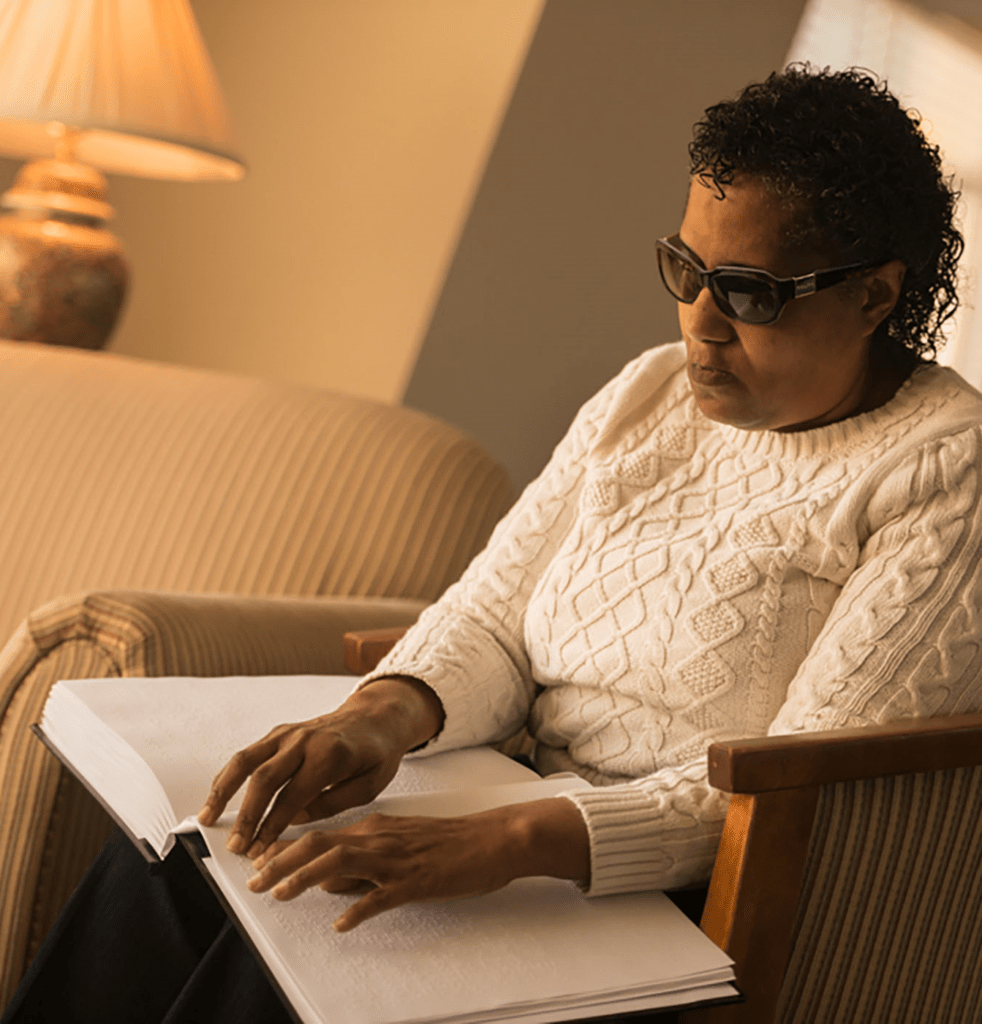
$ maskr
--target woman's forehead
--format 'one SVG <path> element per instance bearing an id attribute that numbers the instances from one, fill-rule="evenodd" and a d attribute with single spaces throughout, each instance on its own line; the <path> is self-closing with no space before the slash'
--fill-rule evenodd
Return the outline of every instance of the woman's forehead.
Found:
<path id="1" fill-rule="evenodd" d="M 767 270 L 780 277 L 810 272 L 824 258 L 818 250 L 790 241 L 796 214 L 793 207 L 759 178 L 737 175 L 733 181 L 720 187 L 715 182 L 695 176 L 691 181 L 680 234 L 685 245 L 698 255 L 708 270 L 719 265 L 740 265 Z"/>

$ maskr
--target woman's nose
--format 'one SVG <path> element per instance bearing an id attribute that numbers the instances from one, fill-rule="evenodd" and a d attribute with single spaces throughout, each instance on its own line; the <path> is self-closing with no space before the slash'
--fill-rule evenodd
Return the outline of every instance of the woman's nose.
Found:
<path id="1" fill-rule="evenodd" d="M 733 323 L 718 307 L 709 289 L 704 286 L 692 304 L 679 303 L 679 320 L 683 335 L 688 338 L 711 343 L 723 344 L 734 340 L 736 336 Z"/>

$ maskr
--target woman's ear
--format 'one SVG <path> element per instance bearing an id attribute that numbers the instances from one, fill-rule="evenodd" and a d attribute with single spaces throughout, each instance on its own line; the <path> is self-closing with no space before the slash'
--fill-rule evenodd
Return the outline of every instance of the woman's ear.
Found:
<path id="1" fill-rule="evenodd" d="M 868 272 L 863 278 L 865 293 L 862 309 L 870 331 L 874 330 L 889 314 L 897 302 L 906 270 L 906 265 L 898 258 Z"/>

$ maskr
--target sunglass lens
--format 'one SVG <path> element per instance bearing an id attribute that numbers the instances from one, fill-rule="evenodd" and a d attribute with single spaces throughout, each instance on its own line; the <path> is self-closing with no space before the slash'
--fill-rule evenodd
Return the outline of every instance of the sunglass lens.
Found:
<path id="1" fill-rule="evenodd" d="M 694 269 L 672 253 L 660 248 L 657 253 L 660 272 L 665 286 L 674 297 L 685 303 L 692 303 L 696 298 L 701 288 L 701 281 Z"/>
<path id="2" fill-rule="evenodd" d="M 757 279 L 752 272 L 744 273 L 717 271 L 710 275 L 708 282 L 717 305 L 724 315 L 748 323 L 764 324 L 773 322 L 780 312 L 782 305 L 779 293 L 773 282 L 765 277 Z M 660 274 L 667 289 L 678 300 L 691 304 L 696 300 L 703 285 L 704 275 L 700 269 L 667 246 L 660 242 L 657 255 Z"/>
<path id="3" fill-rule="evenodd" d="M 746 323 L 767 323 L 774 320 L 779 310 L 780 301 L 774 287 L 768 283 L 734 275 L 732 276 L 721 276 L 713 281 L 715 295 L 733 312 L 723 311 Z"/>

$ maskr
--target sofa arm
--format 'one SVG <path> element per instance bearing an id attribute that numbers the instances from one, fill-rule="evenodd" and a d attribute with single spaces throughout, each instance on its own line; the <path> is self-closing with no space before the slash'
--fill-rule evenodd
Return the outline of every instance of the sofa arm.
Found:
<path id="1" fill-rule="evenodd" d="M 297 598 L 194 595 L 136 591 L 110 591 L 54 600 L 29 616 L 0 655 L 0 715 L 22 678 L 65 645 L 90 647 L 101 669 L 118 676 L 301 674 L 334 674 L 344 672 L 343 633 L 353 630 L 410 625 L 427 602 L 406 599 L 333 597 Z"/>
<path id="2" fill-rule="evenodd" d="M 67 897 L 108 832 L 109 822 L 103 811 L 30 733 L 29 726 L 39 720 L 50 686 L 61 678 L 182 675 L 335 674 L 343 672 L 343 634 L 350 630 L 412 624 L 426 602 L 380 598 L 256 598 L 221 595 L 194 595 L 112 590 L 59 599 L 29 615 L 0 654 L 0 1011 L 7 1004 L 19 979 Z"/>

